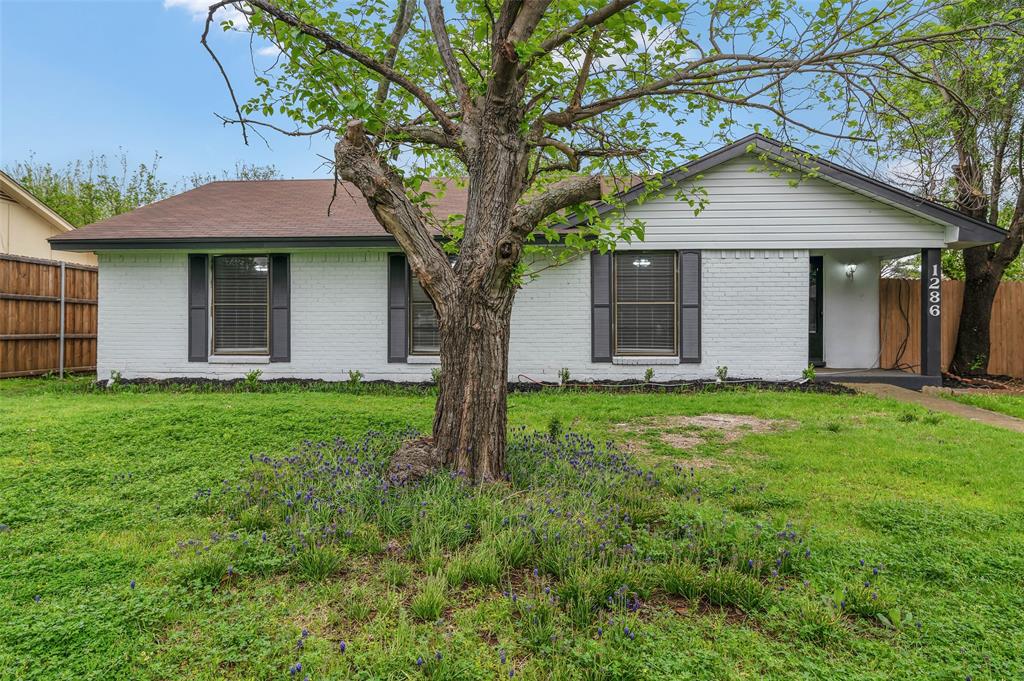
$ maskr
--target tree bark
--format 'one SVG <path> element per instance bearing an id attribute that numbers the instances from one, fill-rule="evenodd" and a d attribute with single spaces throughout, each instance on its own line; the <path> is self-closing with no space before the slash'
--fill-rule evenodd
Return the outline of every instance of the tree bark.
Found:
<path id="1" fill-rule="evenodd" d="M 434 444 L 444 465 L 478 483 L 494 482 L 505 478 L 506 408 L 508 369 L 509 331 L 514 290 L 510 287 L 496 296 L 480 295 L 479 291 L 467 290 L 461 292 L 440 328 L 441 342 L 441 375 L 433 427 Z"/>
<path id="2" fill-rule="evenodd" d="M 988 369 L 990 346 L 990 329 L 993 304 L 1002 276 L 1002 267 L 997 273 L 990 258 L 990 247 L 982 246 L 964 250 L 965 270 L 964 294 L 956 345 L 949 369 L 953 373 L 961 376 L 986 374 Z"/>

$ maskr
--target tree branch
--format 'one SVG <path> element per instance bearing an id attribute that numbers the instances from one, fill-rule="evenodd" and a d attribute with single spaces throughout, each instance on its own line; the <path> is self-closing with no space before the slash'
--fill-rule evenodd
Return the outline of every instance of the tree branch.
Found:
<path id="1" fill-rule="evenodd" d="M 457 283 L 447 258 L 427 224 L 426 216 L 408 197 L 401 177 L 392 169 L 381 161 L 365 132 L 363 120 L 353 120 L 348 123 L 346 131 L 335 146 L 335 165 L 338 175 L 359 189 L 378 222 L 394 237 L 406 255 L 410 267 L 432 299 L 439 305 L 452 296 Z"/>
<path id="2" fill-rule="evenodd" d="M 448 134 L 456 134 L 457 130 L 456 126 L 443 109 L 427 92 L 392 67 L 368 56 L 351 46 L 337 39 L 325 31 L 309 24 L 293 14 L 282 9 L 270 0 L 246 0 L 247 4 L 257 7 L 276 19 L 317 40 L 328 49 L 351 59 L 410 93 L 433 115 Z"/>
<path id="3" fill-rule="evenodd" d="M 525 75 L 536 61 L 557 49 L 582 32 L 590 28 L 601 25 L 610 18 L 632 5 L 636 4 L 640 0 L 613 0 L 606 5 L 585 16 L 575 24 L 553 34 L 543 41 L 538 51 L 532 55 L 519 69 L 519 76 Z"/>
<path id="4" fill-rule="evenodd" d="M 209 31 L 213 21 L 214 14 L 221 8 L 228 5 L 237 5 L 236 0 L 222 0 L 211 5 L 208 11 L 200 41 L 203 46 L 215 63 L 219 70 L 224 80 L 227 87 L 241 127 L 244 144 L 248 145 L 248 138 L 245 121 L 242 115 L 238 101 L 233 89 L 231 82 L 221 62 L 207 42 Z"/>
<path id="5" fill-rule="evenodd" d="M 512 222 L 514 233 L 520 237 L 524 237 L 534 230 L 545 218 L 567 207 L 590 201 L 595 201 L 601 198 L 601 178 L 597 175 L 571 177 L 546 188 L 533 199 L 516 207 Z"/>
<path id="6" fill-rule="evenodd" d="M 443 65 L 455 91 L 457 99 L 463 112 L 468 112 L 471 106 L 470 96 L 459 64 L 453 52 L 445 21 L 444 12 L 440 0 L 425 0 L 428 15 L 431 27 Z"/>
<path id="7" fill-rule="evenodd" d="M 397 19 L 393 30 L 389 37 L 389 47 L 386 53 L 385 60 L 386 65 L 393 68 L 397 57 L 399 46 L 411 27 L 416 7 L 415 0 L 400 0 Z M 377 101 L 382 102 L 386 101 L 391 80 L 385 79 L 379 83 L 376 95 Z"/>

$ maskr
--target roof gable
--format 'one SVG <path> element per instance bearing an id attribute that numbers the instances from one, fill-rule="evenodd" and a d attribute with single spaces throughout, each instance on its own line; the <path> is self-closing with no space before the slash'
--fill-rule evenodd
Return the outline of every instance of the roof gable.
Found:
<path id="1" fill-rule="evenodd" d="M 995 225 L 966 216 L 947 207 L 818 157 L 796 151 L 774 140 L 755 133 L 665 174 L 660 189 L 665 192 L 731 161 L 746 156 L 753 158 L 763 157 L 799 172 L 808 174 L 940 225 L 953 227 L 959 231 L 955 245 L 974 245 L 995 243 L 1005 238 L 1005 231 Z M 649 192 L 643 183 L 638 183 L 617 195 L 615 204 L 602 201 L 595 204 L 599 216 L 618 210 L 618 205 L 635 203 Z M 568 222 L 570 226 L 582 224 L 587 220 L 579 219 Z"/>
<path id="2" fill-rule="evenodd" d="M 0 192 L 7 198 L 25 207 L 35 213 L 60 232 L 65 233 L 76 229 L 70 223 L 43 203 L 6 173 L 0 170 Z"/>

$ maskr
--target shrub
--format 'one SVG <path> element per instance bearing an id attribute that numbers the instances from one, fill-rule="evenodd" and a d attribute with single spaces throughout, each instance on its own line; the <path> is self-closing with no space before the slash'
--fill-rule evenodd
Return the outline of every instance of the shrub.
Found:
<path id="1" fill-rule="evenodd" d="M 655 374 L 655 370 L 651 367 L 648 367 L 645 372 L 644 377 L 644 383 L 651 383 L 653 380 Z"/>
<path id="2" fill-rule="evenodd" d="M 564 367 L 559 370 L 558 375 L 560 384 L 564 386 L 569 383 L 570 379 L 570 370 L 566 367 Z"/>

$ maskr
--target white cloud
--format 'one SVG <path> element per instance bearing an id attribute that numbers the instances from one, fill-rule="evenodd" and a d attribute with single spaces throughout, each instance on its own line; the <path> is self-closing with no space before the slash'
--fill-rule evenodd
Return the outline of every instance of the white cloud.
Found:
<path id="1" fill-rule="evenodd" d="M 164 0 L 163 5 L 165 9 L 181 8 L 189 12 L 195 21 L 205 21 L 209 12 L 209 7 L 215 0 Z M 233 20 L 236 26 L 243 27 L 247 25 L 247 18 L 235 6 L 229 5 L 219 9 L 214 17 L 217 24 L 225 20 Z"/>
<path id="2" fill-rule="evenodd" d="M 281 54 L 281 50 L 275 45 L 268 45 L 260 48 L 256 51 L 258 55 L 265 56 L 275 57 Z"/>

